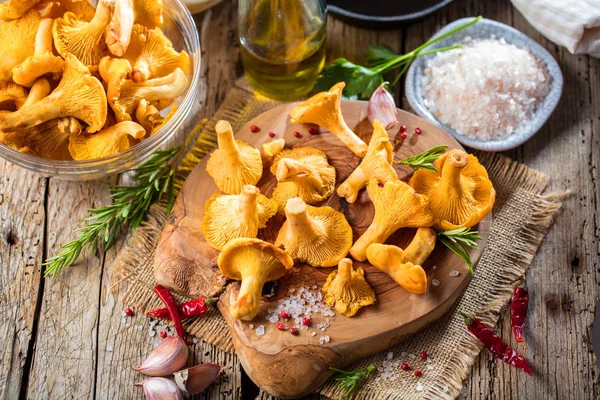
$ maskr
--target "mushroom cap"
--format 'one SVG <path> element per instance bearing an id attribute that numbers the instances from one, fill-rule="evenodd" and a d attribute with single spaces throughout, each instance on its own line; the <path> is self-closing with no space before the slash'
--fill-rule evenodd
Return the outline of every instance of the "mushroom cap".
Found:
<path id="1" fill-rule="evenodd" d="M 218 145 L 218 149 L 212 152 L 206 166 L 206 170 L 213 179 L 218 188 L 225 193 L 230 194 L 235 194 L 240 193 L 244 185 L 256 185 L 260 179 L 263 171 L 260 151 L 240 140 L 235 140 L 231 126 L 227 121 L 220 120 L 215 126 L 215 130 L 217 134 Z"/>
<path id="2" fill-rule="evenodd" d="M 164 34 L 160 28 L 150 29 L 136 24 L 133 28 L 130 45 L 123 57 L 130 61 L 133 67 L 133 80 L 136 82 L 142 82 L 148 79 L 160 77 L 168 75 L 178 68 L 187 74 L 189 70 L 189 66 L 190 62 L 188 54 L 184 51 L 178 52 L 173 48 L 173 44 Z"/>
<path id="3" fill-rule="evenodd" d="M 175 71 L 168 75 L 163 77 L 148 80 L 144 82 L 137 83 L 129 79 L 124 80 L 121 85 L 118 97 L 108 97 L 109 103 L 114 112 L 118 121 L 122 121 L 131 120 L 131 116 L 135 111 L 141 99 L 145 99 L 149 102 L 153 102 L 161 100 L 174 100 L 184 93 L 189 84 L 187 77 L 181 69 L 175 69 Z"/>
<path id="4" fill-rule="evenodd" d="M 345 82 L 339 82 L 326 92 L 321 92 L 302 102 L 295 107 L 290 111 L 291 122 L 295 124 L 298 123 L 309 123 L 316 124 L 323 127 L 328 130 L 337 137 L 351 150 L 360 157 L 364 157 L 367 150 L 367 146 L 347 125 L 343 117 L 341 110 L 341 103 L 342 93 L 345 86 Z"/>
<path id="5" fill-rule="evenodd" d="M 219 269 L 224 276 L 230 279 L 237 280 L 242 280 L 244 275 L 251 275 L 257 277 L 260 282 L 264 283 L 281 278 L 287 270 L 293 268 L 293 259 L 283 250 L 270 243 L 254 238 L 237 238 L 229 242 L 223 249 L 219 255 L 218 260 L 218 265 Z"/>
<path id="6" fill-rule="evenodd" d="M 0 20 L 4 21 L 8 21 L 17 19 L 21 17 L 29 11 L 39 3 L 42 1 L 40 0 L 9 0 L 0 4 Z"/>
<path id="7" fill-rule="evenodd" d="M 69 145 L 69 139 L 71 135 L 79 135 L 83 128 L 76 118 L 64 117 L 51 120 L 27 129 L 6 133 L 0 132 L 0 141 L 10 147 L 16 149 L 28 149 L 27 153 L 40 157 L 53 160 L 72 160 L 68 147 Z"/>
<path id="8" fill-rule="evenodd" d="M 334 167 L 329 164 L 325 153 L 317 149 L 309 147 L 301 147 L 290 149 L 284 149 L 274 157 L 271 172 L 278 178 L 278 183 L 273 192 L 273 198 L 279 205 L 282 211 L 290 198 L 299 197 L 307 203 L 312 204 L 325 200 L 332 194 L 335 188 L 335 182 L 336 172 Z"/>
<path id="9" fill-rule="evenodd" d="M 132 68 L 128 60 L 125 59 L 113 58 L 109 56 L 104 56 L 99 63 L 99 72 L 104 84 L 108 101 L 111 105 L 111 109 L 115 110 L 114 103 L 121 97 L 121 88 L 125 81 L 131 78 Z M 125 112 L 121 112 L 121 108 L 116 108 L 120 113 L 119 121 L 124 121 L 131 120 L 131 116 Z"/>
<path id="10" fill-rule="evenodd" d="M 58 53 L 65 59 L 67 54 L 72 54 L 85 65 L 93 69 L 100 63 L 100 61 L 107 53 L 104 42 L 104 33 L 107 27 L 110 22 L 112 13 L 114 9 L 114 1 L 106 0 L 100 0 L 93 19 L 89 22 L 78 18 L 76 14 L 69 12 L 65 13 L 61 18 L 57 18 L 54 23 L 53 30 L 54 45 Z"/>
<path id="11" fill-rule="evenodd" d="M 27 90 L 23 87 L 13 82 L 7 81 L 0 81 L 0 110 L 9 110 L 13 111 L 17 109 L 21 108 L 26 101 L 28 96 Z"/>
<path id="12" fill-rule="evenodd" d="M 139 139 L 143 138 L 146 132 L 142 126 L 132 121 L 124 121 L 90 135 L 71 135 L 68 148 L 74 160 L 90 160 L 109 156 L 117 154 L 128 149 L 139 142 Z"/>
<path id="13" fill-rule="evenodd" d="M 347 255 L 352 243 L 352 230 L 343 213 L 339 212 L 328 206 L 318 207 L 308 206 L 300 197 L 289 199 L 284 210 L 287 218 L 279 232 L 275 244 L 285 249 L 293 258 L 317 267 L 331 267 L 337 265 L 340 260 Z"/>
<path id="14" fill-rule="evenodd" d="M 216 193 L 205 203 L 204 214 L 201 224 L 201 229 L 208 243 L 213 247 L 220 250 L 231 240 L 242 237 L 249 238 L 256 238 L 259 228 L 264 228 L 267 222 L 277 211 L 277 204 L 274 200 L 270 199 L 259 193 L 259 189 L 251 185 L 245 185 L 240 195 L 223 195 Z"/>
<path id="15" fill-rule="evenodd" d="M 359 191 L 366 186 L 370 179 L 375 178 L 379 184 L 398 179 L 397 173 L 392 165 L 393 157 L 393 147 L 389 140 L 389 136 L 383 125 L 376 119 L 373 125 L 374 129 L 373 134 L 368 146 L 367 154 L 360 164 L 338 188 L 337 193 L 340 197 L 344 197 L 350 203 L 354 203 L 358 196 Z"/>
<path id="16" fill-rule="evenodd" d="M 177 104 L 173 104 L 172 108 L 166 116 L 162 116 L 157 108 L 146 100 L 142 99 L 139 103 L 135 113 L 135 118 L 138 123 L 144 127 L 148 136 L 152 135 L 160 129 L 176 112 L 178 108 Z"/>
<path id="17" fill-rule="evenodd" d="M 0 43 L 3 43 L 0 47 L 0 81 L 8 81 L 12 79 L 12 69 L 17 65 L 23 62 L 29 57 L 34 55 L 35 49 L 36 37 L 40 20 L 39 14 L 34 10 L 30 10 L 21 17 L 10 21 L 0 23 Z"/>
<path id="18" fill-rule="evenodd" d="M 91 21 L 95 15 L 96 9 L 86 0 L 60 0 L 58 1 L 53 1 L 43 10 L 42 15 L 43 18 L 50 18 L 54 19 L 62 17 L 65 13 L 70 12 L 74 13 L 78 19 L 86 21 Z"/>
<path id="19" fill-rule="evenodd" d="M 123 56 L 128 48 L 130 42 L 134 23 L 133 0 L 115 0 L 115 6 L 111 21 L 106 29 L 105 36 L 106 36 L 105 41 L 107 47 L 111 54 L 119 57 Z"/>
<path id="20" fill-rule="evenodd" d="M 263 143 L 262 146 L 262 150 L 265 156 L 270 157 L 272 157 L 278 154 L 284 149 L 285 145 L 285 139 L 281 138 L 280 139 L 276 139 L 272 141 Z"/>
<path id="21" fill-rule="evenodd" d="M 474 155 L 468 154 L 461 150 L 451 150 L 443 155 L 435 162 L 436 172 L 420 169 L 415 172 L 410 180 L 410 184 L 416 192 L 425 195 L 429 202 L 431 211 L 434 217 L 433 227 L 442 230 L 450 230 L 464 227 L 469 228 L 476 225 L 491 211 L 495 201 L 495 191 L 486 171 Z"/>
<path id="22" fill-rule="evenodd" d="M 322 289 L 325 294 L 324 301 L 338 312 L 348 317 L 354 316 L 361 307 L 370 305 L 375 303 L 376 297 L 372 289 L 364 277 L 364 271 L 361 267 L 353 269 L 351 260 L 347 258 L 342 258 L 339 263 L 337 270 L 332 272 L 328 277 Z"/>
<path id="23" fill-rule="evenodd" d="M 163 16 L 162 12 L 163 6 L 163 0 L 133 0 L 135 23 L 145 26 L 149 28 L 162 27 L 163 23 Z"/>

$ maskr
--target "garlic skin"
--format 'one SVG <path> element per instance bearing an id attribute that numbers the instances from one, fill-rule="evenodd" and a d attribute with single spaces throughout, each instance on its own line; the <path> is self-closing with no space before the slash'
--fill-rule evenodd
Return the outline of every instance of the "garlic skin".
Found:
<path id="1" fill-rule="evenodd" d="M 162 341 L 147 357 L 139 367 L 133 369 L 136 371 L 149 376 L 167 376 L 183 368 L 188 358 L 188 349 L 183 339 L 178 336 L 169 336 Z"/>
<path id="2" fill-rule="evenodd" d="M 389 82 L 384 82 L 374 91 L 369 100 L 368 107 L 368 119 L 372 126 L 375 120 L 377 120 L 383 124 L 386 130 L 394 128 L 399 123 L 396 105 L 392 94 L 385 89 L 385 85 Z"/>
<path id="3" fill-rule="evenodd" d="M 174 382 L 165 378 L 156 377 L 147 379 L 134 385 L 142 386 L 146 400 L 183 400 L 184 398 L 182 393 Z"/>
<path id="4" fill-rule="evenodd" d="M 216 380 L 220 373 L 222 368 L 220 365 L 212 363 L 205 363 L 174 373 L 175 381 L 176 384 L 182 392 L 192 395 L 201 393 Z"/>

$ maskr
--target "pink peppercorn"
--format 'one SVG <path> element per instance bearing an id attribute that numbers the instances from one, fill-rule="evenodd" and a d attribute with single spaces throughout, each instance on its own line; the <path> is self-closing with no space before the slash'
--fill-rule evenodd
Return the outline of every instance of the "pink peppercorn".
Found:
<path id="1" fill-rule="evenodd" d="M 426 352 L 424 351 L 420 353 L 420 357 L 422 360 L 426 360 L 428 356 Z"/>
<path id="2" fill-rule="evenodd" d="M 300 138 L 302 137 L 300 133 L 301 132 L 295 131 L 294 130 L 293 134 L 296 138 Z"/>
<path id="3" fill-rule="evenodd" d="M 125 312 L 124 310 L 126 316 L 133 316 L 134 314 L 131 308 L 127 308 L 126 310 L 125 308 Z"/>
<path id="4" fill-rule="evenodd" d="M 400 368 L 404 371 L 410 370 L 409 369 L 409 365 L 406 363 L 402 363 Z"/>
<path id="5" fill-rule="evenodd" d="M 277 322 L 276 328 L 281 331 L 285 330 L 285 324 L 281 322 L 279 322 L 278 324 Z"/>
<path id="6" fill-rule="evenodd" d="M 295 327 L 290 327 L 290 329 L 289 330 L 291 334 L 295 336 L 298 335 L 299 332 L 297 328 Z"/>
<path id="7" fill-rule="evenodd" d="M 422 375 L 422 372 L 419 370 L 415 370 L 414 373 L 415 376 L 418 377 Z"/>
<path id="8" fill-rule="evenodd" d="M 406 132 L 407 128 L 405 125 L 401 125 L 400 130 L 400 132 Z"/>
<path id="9" fill-rule="evenodd" d="M 405 132 L 401 132 L 401 133 L 400 135 L 401 139 L 405 139 L 407 138 L 407 134 Z"/>
<path id="10" fill-rule="evenodd" d="M 192 345 L 194 343 L 192 339 L 188 339 L 187 341 L 186 339 L 186 344 L 188 345 Z"/>
<path id="11" fill-rule="evenodd" d="M 253 133 L 255 133 L 259 131 L 260 129 L 255 125 L 251 125 L 250 130 Z"/>
<path id="12" fill-rule="evenodd" d="M 270 138 L 274 138 L 276 135 L 275 133 L 271 131 L 272 132 L 268 132 L 270 133 L 268 134 Z"/>
<path id="13" fill-rule="evenodd" d="M 318 129 L 313 127 L 314 128 L 311 128 L 310 127 L 309 132 L 311 135 L 315 135 L 319 133 Z"/>
<path id="14" fill-rule="evenodd" d="M 163 339 L 167 337 L 167 332 L 165 331 L 161 331 L 160 334 L 161 338 L 163 338 Z"/>
<path id="15" fill-rule="evenodd" d="M 289 313 L 285 310 L 282 310 L 280 313 L 280 317 L 285 320 L 288 320 L 290 317 Z"/>
<path id="16" fill-rule="evenodd" d="M 302 320 L 302 325 L 306 326 L 310 326 L 311 322 L 310 318 L 306 317 L 305 316 Z"/>
<path id="17" fill-rule="evenodd" d="M 422 133 L 422 132 L 421 128 L 417 127 L 416 129 L 415 127 L 415 132 L 417 135 L 421 135 Z"/>

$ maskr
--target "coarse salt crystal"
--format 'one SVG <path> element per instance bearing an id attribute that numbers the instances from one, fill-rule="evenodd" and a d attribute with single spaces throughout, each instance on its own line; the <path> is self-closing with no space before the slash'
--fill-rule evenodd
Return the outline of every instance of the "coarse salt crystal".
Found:
<path id="1" fill-rule="evenodd" d="M 460 275 L 460 272 L 455 270 L 456 271 L 452 271 L 448 274 L 451 275 L 449 276 L 456 277 Z"/>
<path id="2" fill-rule="evenodd" d="M 416 359 L 417 357 L 417 356 L 411 353 L 412 354 L 408 354 L 408 357 L 412 359 Z"/>
<path id="3" fill-rule="evenodd" d="M 434 270 L 435 270 L 439 267 L 436 265 L 435 265 L 431 268 Z"/>
<path id="4" fill-rule="evenodd" d="M 311 336 L 316 336 L 317 334 L 317 332 L 313 331 L 311 334 Z"/>
<path id="5" fill-rule="evenodd" d="M 429 370 L 433 370 L 433 366 L 432 365 L 428 365 L 427 368 Z"/>
<path id="6" fill-rule="evenodd" d="M 254 329 L 254 325 L 252 324 L 250 324 L 248 325 L 249 329 Z"/>
<path id="7" fill-rule="evenodd" d="M 390 360 L 393 358 L 393 352 L 388 352 L 387 355 L 387 359 Z"/>
<path id="8" fill-rule="evenodd" d="M 438 286 L 440 285 L 440 281 L 436 279 L 433 279 L 432 281 L 432 285 L 437 287 Z"/>
<path id="9" fill-rule="evenodd" d="M 423 387 L 424 388 L 422 384 L 420 383 L 422 382 L 418 382 L 415 389 L 418 391 L 423 391 Z"/>
<path id="10" fill-rule="evenodd" d="M 265 333 L 265 327 L 262 325 L 260 325 L 255 331 L 256 335 L 261 336 L 263 336 Z"/>
<path id="11" fill-rule="evenodd" d="M 448 392 L 449 390 L 448 384 L 447 386 L 446 384 L 443 388 L 443 392 Z"/>
<path id="12" fill-rule="evenodd" d="M 106 347 L 106 351 L 108 352 L 112 352 L 113 351 L 113 347 L 109 345 Z"/>

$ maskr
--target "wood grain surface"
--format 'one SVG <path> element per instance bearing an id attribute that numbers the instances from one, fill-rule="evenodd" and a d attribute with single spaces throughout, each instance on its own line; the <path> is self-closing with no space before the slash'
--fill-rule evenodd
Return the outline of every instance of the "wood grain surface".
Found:
<path id="1" fill-rule="evenodd" d="M 527 347 L 517 344 L 513 338 L 507 313 L 497 329 L 504 339 L 524 353 L 531 362 L 535 373 L 533 377 L 526 376 L 481 352 L 460 397 L 472 399 L 600 399 L 600 368 L 591 348 L 591 332 L 596 300 L 600 295 L 600 225 L 599 217 L 600 165 L 600 60 L 583 55 L 573 55 L 542 37 L 507 0 L 455 0 L 438 13 L 400 29 L 379 31 L 356 28 L 332 18 L 328 18 L 327 49 L 329 58 L 343 56 L 353 61 L 364 62 L 363 53 L 368 46 L 383 43 L 400 52 L 413 49 L 446 24 L 458 18 L 480 15 L 514 26 L 544 46 L 558 60 L 565 78 L 565 89 L 560 103 L 550 120 L 536 136 L 522 146 L 504 154 L 552 176 L 549 191 L 570 189 L 573 193 L 563 204 L 562 211 L 541 247 L 526 278 L 532 297 L 526 329 Z M 129 370 L 154 343 L 145 333 L 134 329 L 146 320 L 141 316 L 135 316 L 128 329 L 120 321 L 124 306 L 114 299 L 108 285 L 114 250 L 106 254 L 87 254 L 88 259 L 65 273 L 61 283 L 41 278 L 43 257 L 55 254 L 58 244 L 74 237 L 84 208 L 92 204 L 106 204 L 107 190 L 92 183 L 74 184 L 41 177 L 0 160 L 0 343 L 4 348 L 0 355 L 0 399 L 14 400 L 21 395 L 34 399 L 88 398 L 93 399 L 143 399 L 142 391 L 130 385 L 136 377 Z M 207 12 L 194 16 L 199 28 L 202 47 L 202 85 L 198 102 L 200 116 L 211 116 L 242 72 L 237 39 L 236 2 L 226 0 Z M 258 391 L 243 378 L 237 358 L 214 359 L 215 349 L 199 342 L 193 346 L 195 359 L 226 363 L 229 367 L 226 380 L 199 398 L 230 399 L 253 398 Z M 69 305 L 61 312 L 61 295 L 68 296 L 64 303 L 84 301 L 86 306 Z M 396 91 L 397 98 L 403 98 L 400 85 Z M 81 196 L 74 198 L 64 198 L 58 194 Z M 31 382 L 39 382 L 41 386 L 33 388 Z M 67 345 L 67 337 L 75 343 Z"/>

